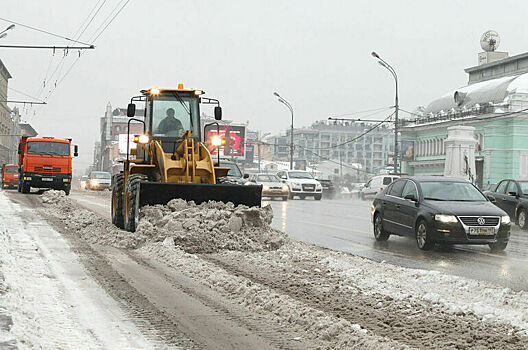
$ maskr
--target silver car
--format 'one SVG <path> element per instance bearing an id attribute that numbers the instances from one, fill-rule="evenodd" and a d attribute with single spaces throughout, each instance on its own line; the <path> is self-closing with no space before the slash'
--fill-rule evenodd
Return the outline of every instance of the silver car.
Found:
<path id="1" fill-rule="evenodd" d="M 289 191 L 288 186 L 281 181 L 276 175 L 272 174 L 267 174 L 263 173 L 259 174 L 251 175 L 248 183 L 262 185 L 262 197 L 275 198 L 280 198 L 284 201 L 288 201 Z"/>
<path id="2" fill-rule="evenodd" d="M 88 177 L 88 179 L 86 183 L 86 188 L 92 190 L 105 190 L 103 189 L 111 190 L 111 174 L 107 172 L 97 171 L 92 171 Z"/>

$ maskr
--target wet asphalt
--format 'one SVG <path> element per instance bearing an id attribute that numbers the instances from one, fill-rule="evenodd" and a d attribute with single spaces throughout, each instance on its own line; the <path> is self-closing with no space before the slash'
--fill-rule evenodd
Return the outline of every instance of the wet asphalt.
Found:
<path id="1" fill-rule="evenodd" d="M 343 199 L 324 199 L 320 201 L 310 199 L 302 200 L 295 199 L 285 202 L 275 200 L 262 202 L 271 204 L 274 214 L 273 227 L 286 232 L 294 239 L 341 251 L 347 252 L 377 261 L 383 261 L 396 265 L 413 268 L 442 271 L 449 274 L 493 282 L 501 286 L 517 290 L 528 290 L 528 231 L 522 231 L 516 225 L 512 226 L 510 241 L 505 251 L 500 253 L 492 253 L 487 245 L 457 245 L 450 247 L 437 246 L 434 250 L 426 252 L 419 250 L 413 238 L 392 236 L 385 242 L 378 242 L 374 239 L 370 215 L 370 201 Z"/>

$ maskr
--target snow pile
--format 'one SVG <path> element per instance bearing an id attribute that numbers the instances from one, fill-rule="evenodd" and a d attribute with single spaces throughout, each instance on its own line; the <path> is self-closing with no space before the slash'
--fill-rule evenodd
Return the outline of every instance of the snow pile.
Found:
<path id="1" fill-rule="evenodd" d="M 172 238 L 177 246 L 189 253 L 210 253 L 222 250 L 251 251 L 263 251 L 277 249 L 283 245 L 286 240 L 286 236 L 283 232 L 270 228 L 273 215 L 270 205 L 263 208 L 240 206 L 235 207 L 232 203 L 225 204 L 220 202 L 209 202 L 197 205 L 193 202 L 187 202 L 181 199 L 173 199 L 165 206 L 160 205 L 143 207 L 140 213 L 140 221 L 136 231 L 140 235 L 148 237 L 153 241 L 163 241 L 167 238 Z"/>
<path id="2" fill-rule="evenodd" d="M 47 190 L 42 196 L 42 202 L 46 204 L 56 204 L 64 200 L 65 196 L 65 192 L 61 190 Z"/>
<path id="3" fill-rule="evenodd" d="M 364 293 L 390 296 L 398 300 L 407 300 L 411 302 L 417 302 L 424 301 L 446 313 L 459 316 L 473 314 L 484 322 L 499 323 L 507 324 L 520 330 L 522 335 L 528 335 L 528 293 L 524 291 L 516 291 L 486 282 L 450 275 L 437 271 L 430 271 L 406 268 L 388 264 L 382 264 L 336 252 L 337 253 L 321 255 L 319 259 L 315 258 L 320 264 L 333 271 L 346 281 L 353 283 Z"/>

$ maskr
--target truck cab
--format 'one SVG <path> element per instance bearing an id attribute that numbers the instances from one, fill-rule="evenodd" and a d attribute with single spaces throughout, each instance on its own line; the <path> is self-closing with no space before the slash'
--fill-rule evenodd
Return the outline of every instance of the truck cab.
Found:
<path id="1" fill-rule="evenodd" d="M 21 193 L 29 193 L 32 188 L 42 188 L 62 190 L 68 195 L 71 189 L 72 173 L 72 165 L 71 140 L 51 137 L 22 137 L 19 146 L 19 175 L 18 188 Z M 74 156 L 77 156 L 77 146 L 75 146 L 74 152 Z"/>
<path id="2" fill-rule="evenodd" d="M 16 164 L 3 164 L 2 166 L 2 170 L 1 174 L 2 178 L 2 188 L 4 189 L 13 188 L 11 189 L 17 188 L 18 182 L 18 165 Z"/>

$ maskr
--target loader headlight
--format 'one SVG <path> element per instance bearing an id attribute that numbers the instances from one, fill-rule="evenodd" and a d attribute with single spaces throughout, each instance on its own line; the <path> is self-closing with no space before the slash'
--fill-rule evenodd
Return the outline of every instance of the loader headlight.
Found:
<path id="1" fill-rule="evenodd" d="M 149 141 L 149 136 L 147 135 L 135 135 L 133 141 L 136 143 L 143 144 L 147 144 Z"/>
<path id="2" fill-rule="evenodd" d="M 222 138 L 220 136 L 216 135 L 211 137 L 211 144 L 216 147 L 218 147 L 222 145 Z"/>
<path id="3" fill-rule="evenodd" d="M 203 94 L 203 91 L 201 90 L 196 90 L 195 89 L 194 94 L 198 96 Z"/>
<path id="4" fill-rule="evenodd" d="M 161 91 L 157 88 L 151 88 L 150 91 L 150 93 L 154 95 L 158 95 L 160 92 Z"/>
<path id="5" fill-rule="evenodd" d="M 283 185 L 282 187 L 282 191 L 288 191 L 289 189 L 290 188 L 286 185 Z"/>
<path id="6" fill-rule="evenodd" d="M 263 185 L 263 191 L 268 191 L 270 188 L 268 185 Z"/>

